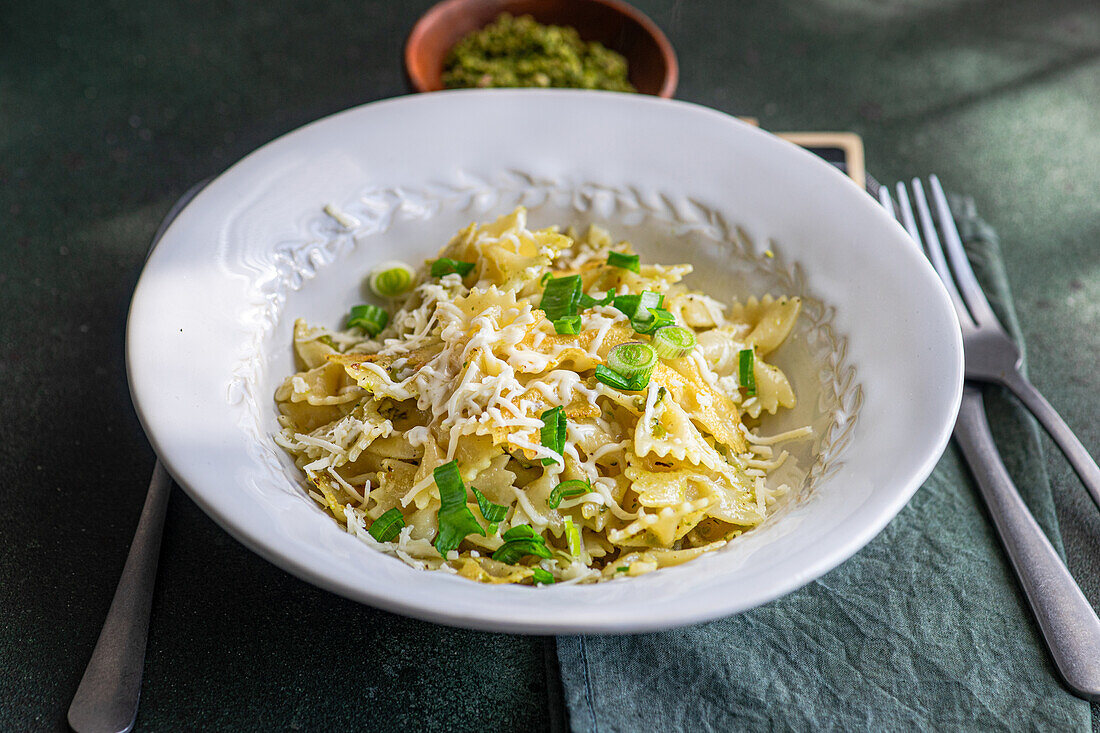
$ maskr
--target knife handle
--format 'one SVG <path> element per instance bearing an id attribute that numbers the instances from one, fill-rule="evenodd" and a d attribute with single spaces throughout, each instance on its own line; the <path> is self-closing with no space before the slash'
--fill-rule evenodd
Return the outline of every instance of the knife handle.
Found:
<path id="1" fill-rule="evenodd" d="M 1100 508 L 1100 467 L 1061 416 L 1039 391 L 1017 371 L 1014 370 L 1006 374 L 1002 383 L 1012 391 L 1038 420 L 1062 451 L 1077 474 L 1096 505 Z"/>
<path id="2" fill-rule="evenodd" d="M 147 496 L 131 546 L 103 628 L 68 712 L 69 725 L 78 733 L 123 733 L 132 729 L 138 709 L 149 619 L 164 521 L 172 480 L 159 459 L 155 465 Z"/>
<path id="3" fill-rule="evenodd" d="M 953 434 L 969 464 L 1058 670 L 1073 693 L 1088 700 L 1100 700 L 1100 620 L 1023 501 L 1007 472 L 992 438 L 980 388 L 969 383 L 964 388 L 963 401 Z"/>

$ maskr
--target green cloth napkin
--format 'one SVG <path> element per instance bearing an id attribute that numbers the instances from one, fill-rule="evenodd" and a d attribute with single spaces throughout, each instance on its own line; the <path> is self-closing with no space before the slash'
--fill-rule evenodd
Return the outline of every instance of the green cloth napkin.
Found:
<path id="1" fill-rule="evenodd" d="M 857 555 L 822 578 L 781 599 L 740 615 L 668 632 L 627 636 L 558 637 L 557 651 L 570 727 L 575 731 L 818 729 L 853 730 L 1085 730 L 1090 726 L 1090 707 L 1063 688 L 965 463 L 953 442 L 926 483 L 892 523 Z M 1060 553 L 1061 539 L 1035 421 L 1001 389 L 990 387 L 986 395 L 989 417 L 1006 465 L 1036 517 Z M 976 215 L 972 201 L 956 198 L 952 204 L 972 261 L 1002 322 L 1019 342 L 1019 330 L 995 232 Z"/>

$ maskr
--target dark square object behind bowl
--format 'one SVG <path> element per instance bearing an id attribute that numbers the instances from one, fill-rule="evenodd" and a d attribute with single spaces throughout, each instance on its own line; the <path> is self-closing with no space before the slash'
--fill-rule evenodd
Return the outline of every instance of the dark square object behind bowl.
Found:
<path id="1" fill-rule="evenodd" d="M 422 92 L 443 90 L 442 73 L 447 52 L 464 36 L 483 27 L 505 12 L 515 16 L 530 15 L 538 22 L 547 25 L 573 26 L 584 41 L 597 41 L 627 58 L 630 81 L 639 92 L 669 98 L 673 96 L 678 80 L 678 68 L 675 54 L 666 37 L 652 21 L 638 10 L 618 0 L 446 0 L 430 8 L 418 21 L 410 34 L 405 47 L 405 69 L 408 82 L 414 91 Z"/>

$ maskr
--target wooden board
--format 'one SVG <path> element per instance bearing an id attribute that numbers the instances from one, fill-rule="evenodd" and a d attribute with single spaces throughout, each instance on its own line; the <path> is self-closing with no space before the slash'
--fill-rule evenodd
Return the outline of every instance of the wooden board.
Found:
<path id="1" fill-rule="evenodd" d="M 864 163 L 864 150 L 861 138 L 857 134 L 849 132 L 781 132 L 775 134 L 818 155 L 845 173 L 861 187 L 866 187 L 866 179 Z"/>

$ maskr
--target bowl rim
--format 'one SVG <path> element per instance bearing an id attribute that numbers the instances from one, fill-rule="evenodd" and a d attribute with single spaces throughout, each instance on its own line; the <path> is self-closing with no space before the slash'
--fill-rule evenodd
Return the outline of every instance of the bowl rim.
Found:
<path id="1" fill-rule="evenodd" d="M 659 26 L 643 12 L 622 0 L 581 0 L 585 2 L 601 5 L 617 12 L 638 24 L 655 41 L 665 66 L 665 74 L 660 88 L 656 94 L 640 93 L 646 96 L 654 96 L 665 99 L 672 99 L 678 86 L 679 72 L 678 60 L 673 46 Z M 406 79 L 415 93 L 425 93 L 455 90 L 437 89 L 429 85 L 422 75 L 415 71 L 417 67 L 415 59 L 423 45 L 428 26 L 435 16 L 452 8 L 467 4 L 472 0 L 441 0 L 426 11 L 417 19 L 406 39 L 403 49 L 403 64 Z"/>

